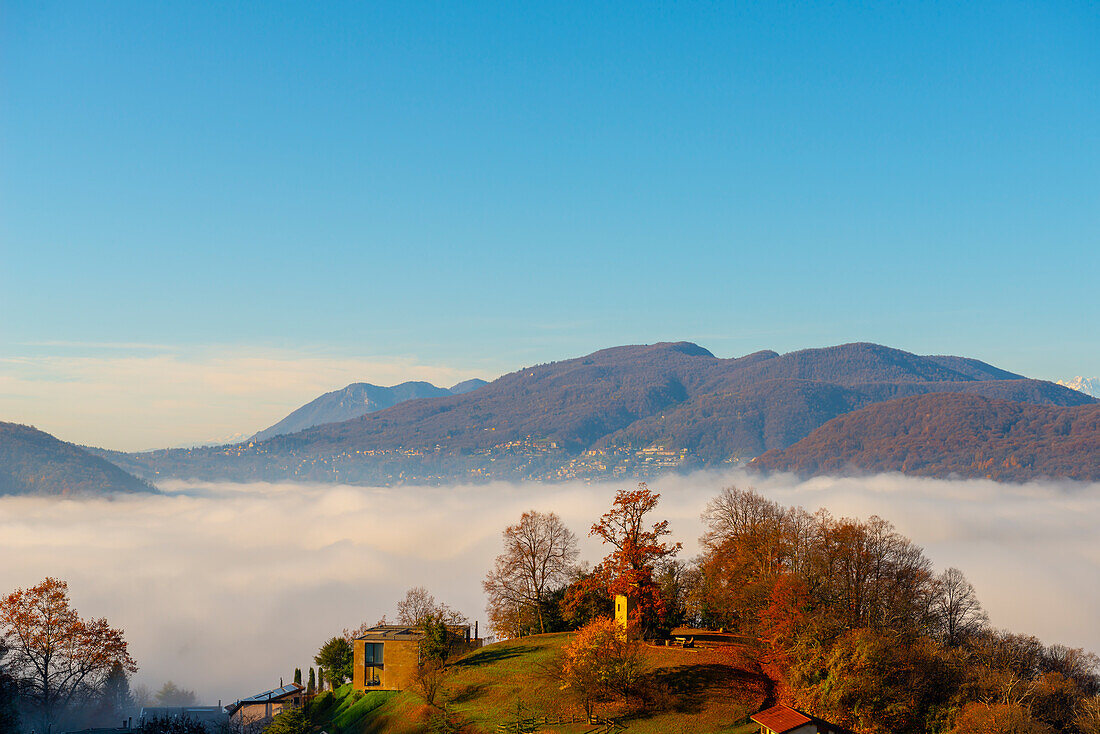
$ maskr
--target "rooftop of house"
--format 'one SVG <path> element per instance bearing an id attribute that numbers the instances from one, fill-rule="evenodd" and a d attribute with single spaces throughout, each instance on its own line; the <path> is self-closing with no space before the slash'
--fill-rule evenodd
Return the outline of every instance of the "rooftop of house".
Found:
<path id="1" fill-rule="evenodd" d="M 425 637 L 425 633 L 420 627 L 405 625 L 395 625 L 383 624 L 370 628 L 361 636 L 355 639 L 374 642 L 397 641 L 419 641 Z M 469 625 L 447 625 L 448 631 L 457 636 L 469 636 Z"/>
<path id="2" fill-rule="evenodd" d="M 226 713 L 224 708 L 220 706 L 208 706 L 193 705 L 189 706 L 162 706 L 142 707 L 140 712 L 139 719 L 147 721 L 155 719 L 165 719 L 188 718 L 195 721 L 218 721 L 224 719 Z"/>
<path id="3" fill-rule="evenodd" d="M 266 691 L 241 699 L 226 707 L 227 712 L 231 715 L 244 706 L 255 704 L 265 704 L 271 702 L 278 702 L 305 690 L 301 684 L 291 683 L 277 688 Z"/>
<path id="4" fill-rule="evenodd" d="M 356 639 L 361 640 L 378 641 L 397 640 L 420 640 L 425 636 L 423 630 L 415 626 L 397 625 L 378 625 L 369 629 L 361 636 Z"/>
<path id="5" fill-rule="evenodd" d="M 810 717 L 790 707 L 783 705 L 777 705 L 759 712 L 751 717 L 751 720 L 778 734 L 790 731 L 813 721 Z"/>

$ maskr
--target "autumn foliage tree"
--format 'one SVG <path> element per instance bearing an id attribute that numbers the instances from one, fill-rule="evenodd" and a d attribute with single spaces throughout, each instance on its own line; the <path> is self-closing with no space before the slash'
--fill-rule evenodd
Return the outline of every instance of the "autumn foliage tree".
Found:
<path id="1" fill-rule="evenodd" d="M 629 694 L 642 677 L 644 670 L 641 644 L 628 636 L 625 630 L 612 619 L 600 617 L 578 630 L 563 650 L 561 675 L 565 688 L 573 693 L 583 706 L 587 717 L 591 719 L 593 702 L 609 700 Z"/>
<path id="2" fill-rule="evenodd" d="M 651 491 L 645 483 L 640 483 L 636 490 L 621 490 L 617 493 L 611 509 L 592 525 L 589 534 L 600 538 L 614 548 L 595 570 L 602 577 L 611 596 L 622 594 L 631 597 L 634 605 L 633 621 L 639 624 L 644 631 L 651 632 L 656 629 L 666 610 L 666 604 L 662 598 L 660 586 L 655 580 L 655 567 L 662 561 L 675 555 L 682 547 L 681 543 L 668 543 L 661 539 L 670 534 L 667 520 L 647 525 L 646 516 L 656 508 L 660 495 Z"/>
<path id="3" fill-rule="evenodd" d="M 563 620 L 573 629 L 577 629 L 600 617 L 608 617 L 613 614 L 614 606 L 608 592 L 606 580 L 594 572 L 585 572 L 579 574 L 563 591 L 560 603 L 560 613 Z"/>
<path id="4" fill-rule="evenodd" d="M 971 702 L 964 707 L 956 719 L 955 727 L 951 730 L 951 734 L 1053 734 L 1054 729 L 1033 717 L 1027 707 L 1019 704 L 997 703 L 992 704 Z"/>
<path id="5" fill-rule="evenodd" d="M 83 619 L 71 605 L 66 582 L 47 577 L 41 584 L 25 589 L 18 589 L 0 601 L 0 627 L 11 649 L 10 658 L 13 675 L 20 681 L 23 701 L 40 729 L 48 733 L 70 710 L 91 700 L 100 692 L 109 674 L 116 664 L 129 674 L 137 671 L 136 663 L 128 653 L 122 630 L 112 628 L 105 619 Z"/>
<path id="6" fill-rule="evenodd" d="M 953 568 L 936 575 L 922 550 L 882 518 L 838 518 L 821 509 L 812 515 L 801 508 L 786 508 L 753 491 L 730 487 L 712 501 L 702 517 L 707 527 L 689 595 L 690 611 L 702 624 L 731 628 L 762 642 L 763 651 L 784 679 L 787 701 L 824 718 L 865 734 L 915 734 L 931 731 L 980 732 L 1078 732 L 1088 719 L 1082 706 L 1100 691 L 1100 660 L 1084 651 L 1056 645 L 1048 647 L 1035 638 L 990 630 L 974 589 L 961 572 Z"/>
<path id="7" fill-rule="evenodd" d="M 547 632 L 546 612 L 550 591 L 567 584 L 578 553 L 576 536 L 564 524 L 556 513 L 524 512 L 519 522 L 503 530 L 503 550 L 483 583 L 489 601 L 487 609 L 494 631 L 501 637 L 517 637 L 533 627 L 540 633 Z"/>
<path id="8" fill-rule="evenodd" d="M 1078 703 L 1076 715 L 1076 724 L 1082 734 L 1100 734 L 1100 696 L 1091 696 L 1093 697 L 1083 699 Z"/>

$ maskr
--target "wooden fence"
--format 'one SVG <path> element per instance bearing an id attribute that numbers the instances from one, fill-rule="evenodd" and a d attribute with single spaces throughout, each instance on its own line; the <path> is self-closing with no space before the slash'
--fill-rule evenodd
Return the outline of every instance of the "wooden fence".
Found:
<path id="1" fill-rule="evenodd" d="M 625 731 L 626 727 L 616 719 L 608 719 L 597 716 L 588 717 L 572 714 L 568 716 L 540 716 L 524 717 L 508 723 L 497 725 L 497 734 L 537 734 L 544 725 L 580 724 L 598 727 L 590 730 L 591 734 L 611 734 L 617 732 Z"/>

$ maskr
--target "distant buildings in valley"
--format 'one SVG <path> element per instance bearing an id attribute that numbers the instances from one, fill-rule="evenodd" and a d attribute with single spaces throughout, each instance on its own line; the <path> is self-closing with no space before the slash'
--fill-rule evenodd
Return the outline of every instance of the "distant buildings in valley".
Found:
<path id="1" fill-rule="evenodd" d="M 459 481 L 520 480 L 566 481 L 571 480 L 596 481 L 604 479 L 650 478 L 662 474 L 699 468 L 703 462 L 688 449 L 672 447 L 662 443 L 640 446 L 628 443 L 608 445 L 581 451 L 569 450 L 556 440 L 528 436 L 478 448 L 453 448 L 438 444 L 428 447 L 406 447 L 347 450 L 325 455 L 300 455 L 286 451 L 274 454 L 267 443 L 251 443 L 224 447 L 213 455 L 253 460 L 256 473 L 246 478 L 260 480 L 289 476 L 299 480 L 389 484 L 414 483 L 434 484 Z M 726 458 L 725 465 L 737 465 L 751 457 Z"/>

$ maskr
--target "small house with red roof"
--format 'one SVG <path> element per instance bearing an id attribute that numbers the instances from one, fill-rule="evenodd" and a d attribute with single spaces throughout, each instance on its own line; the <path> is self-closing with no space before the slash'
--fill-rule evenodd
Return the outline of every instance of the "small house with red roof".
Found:
<path id="1" fill-rule="evenodd" d="M 834 725 L 785 705 L 777 705 L 759 712 L 749 719 L 758 725 L 760 734 L 843 734 L 844 730 Z"/>

